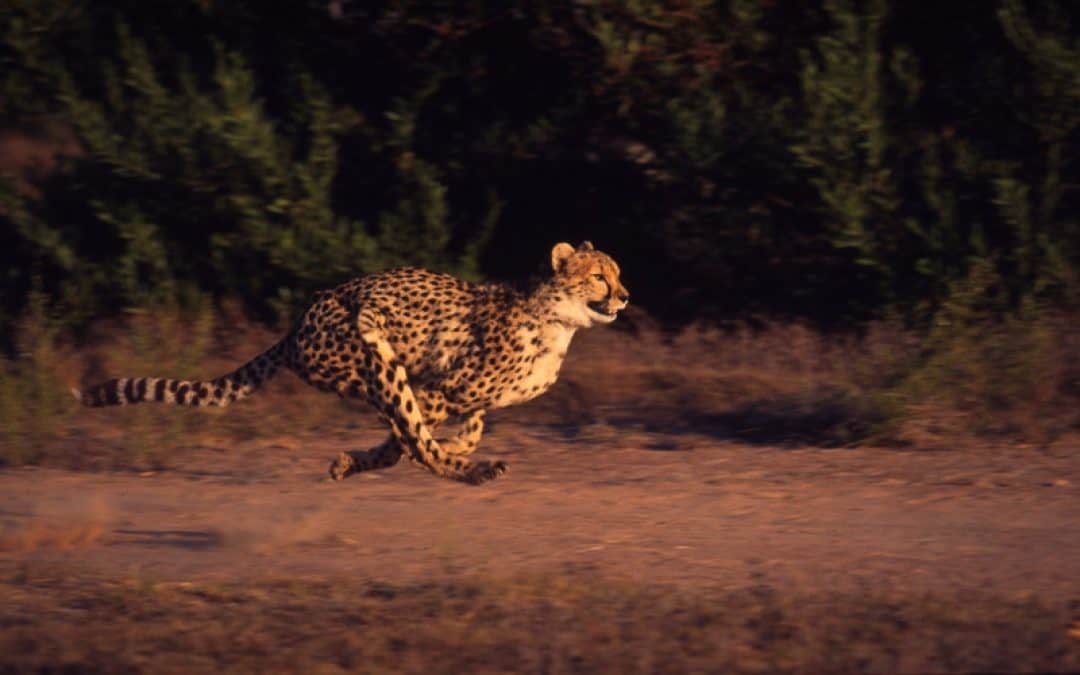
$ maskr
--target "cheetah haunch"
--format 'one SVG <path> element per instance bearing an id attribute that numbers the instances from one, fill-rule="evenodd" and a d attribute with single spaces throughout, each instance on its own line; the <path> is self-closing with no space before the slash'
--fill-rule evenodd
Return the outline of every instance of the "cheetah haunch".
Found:
<path id="1" fill-rule="evenodd" d="M 562 242 L 551 249 L 552 277 L 526 294 L 501 285 L 468 283 L 443 274 L 412 268 L 390 270 L 354 279 L 330 291 L 319 292 L 292 332 L 276 345 L 233 372 L 206 382 L 147 377 L 114 379 L 74 393 L 87 406 L 123 405 L 151 401 L 193 406 L 225 406 L 252 393 L 282 367 L 290 368 L 310 385 L 346 397 L 366 399 L 389 426 L 392 434 L 381 444 L 366 451 L 343 452 L 330 466 L 331 477 L 340 480 L 350 474 L 394 465 L 403 457 L 437 475 L 476 484 L 498 477 L 508 469 L 503 461 L 470 461 L 482 433 L 485 411 L 524 402 L 539 396 L 555 382 L 571 339 L 577 329 L 612 322 L 629 298 L 619 279 L 619 268 L 613 260 L 586 241 L 576 248 Z M 451 438 L 434 438 L 435 429 L 450 418 L 460 421 L 460 431 Z"/>

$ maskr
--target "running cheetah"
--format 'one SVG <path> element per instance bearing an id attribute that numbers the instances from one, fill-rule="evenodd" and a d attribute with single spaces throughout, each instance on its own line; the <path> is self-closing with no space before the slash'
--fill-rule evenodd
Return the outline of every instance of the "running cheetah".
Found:
<path id="1" fill-rule="evenodd" d="M 148 377 L 113 379 L 73 394 L 85 405 L 97 407 L 153 401 L 192 406 L 224 406 L 249 395 L 284 366 L 315 387 L 346 397 L 366 399 L 390 427 L 391 435 L 381 444 L 366 451 L 342 452 L 330 466 L 330 475 L 338 481 L 353 473 L 393 466 L 404 456 L 434 474 L 472 484 L 483 483 L 507 472 L 504 461 L 470 461 L 482 434 L 485 411 L 528 401 L 545 392 L 556 380 L 570 341 L 577 329 L 612 322 L 628 302 L 629 294 L 620 281 L 618 264 L 587 241 L 576 247 L 560 242 L 551 251 L 552 276 L 527 293 L 501 285 L 469 283 L 444 274 L 413 268 L 396 269 L 356 278 L 332 290 L 319 292 L 292 332 L 274 346 L 230 374 L 205 382 Z M 435 429 L 449 419 L 460 421 L 460 431 L 451 438 L 434 438 Z"/>

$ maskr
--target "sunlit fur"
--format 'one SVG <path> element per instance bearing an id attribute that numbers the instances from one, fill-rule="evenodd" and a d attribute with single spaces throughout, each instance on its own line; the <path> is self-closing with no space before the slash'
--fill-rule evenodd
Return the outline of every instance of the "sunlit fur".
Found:
<path id="1" fill-rule="evenodd" d="M 390 438 L 368 451 L 343 452 L 329 469 L 336 480 L 356 472 L 392 466 L 403 457 L 438 475 L 476 484 L 498 477 L 508 469 L 503 461 L 470 461 L 482 434 L 485 411 L 525 402 L 545 392 L 556 380 L 573 335 L 580 328 L 612 322 L 628 302 L 628 293 L 620 282 L 618 265 L 585 241 L 577 247 L 561 242 L 551 250 L 552 276 L 526 293 L 498 284 L 474 284 L 423 269 L 404 268 L 367 275 L 318 294 L 295 327 L 282 341 L 232 373 L 207 382 L 145 377 L 115 379 L 74 393 L 87 406 L 121 405 L 152 401 L 192 406 L 224 406 L 249 395 L 284 366 L 313 386 L 345 397 L 367 399 L 390 428 Z M 458 434 L 436 439 L 433 432 L 448 419 L 460 422 Z"/>
<path id="2" fill-rule="evenodd" d="M 584 242 L 577 250 L 567 244 L 559 244 L 552 250 L 552 264 L 555 277 L 553 281 L 566 295 L 553 304 L 553 313 L 561 317 L 567 324 L 580 327 L 588 327 L 596 323 L 606 324 L 614 320 L 618 312 L 627 305 L 629 294 L 621 284 L 619 267 L 610 256 L 595 250 L 589 242 Z"/>

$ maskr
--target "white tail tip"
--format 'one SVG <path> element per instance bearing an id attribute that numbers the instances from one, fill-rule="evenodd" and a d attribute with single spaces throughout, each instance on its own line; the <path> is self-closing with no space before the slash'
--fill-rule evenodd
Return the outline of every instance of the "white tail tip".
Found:
<path id="1" fill-rule="evenodd" d="M 77 401 L 82 402 L 83 396 L 81 390 L 73 387 L 70 390 L 74 397 Z"/>

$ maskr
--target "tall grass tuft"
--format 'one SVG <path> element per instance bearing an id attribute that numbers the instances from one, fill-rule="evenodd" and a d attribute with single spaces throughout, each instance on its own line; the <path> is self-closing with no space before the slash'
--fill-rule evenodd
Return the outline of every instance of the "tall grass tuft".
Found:
<path id="1" fill-rule="evenodd" d="M 175 377 L 189 379 L 205 378 L 212 374 L 205 372 L 204 364 L 214 348 L 214 332 L 217 321 L 212 303 L 206 299 L 200 299 L 188 310 L 171 303 L 149 308 L 131 308 L 127 310 L 127 339 L 109 351 L 113 367 L 118 375 Z M 165 451 L 181 444 L 183 439 L 214 430 L 218 419 L 214 410 L 178 410 L 171 406 L 139 405 L 132 410 L 129 431 L 121 442 L 127 454 L 140 464 L 159 469 L 165 465 Z"/>
<path id="2" fill-rule="evenodd" d="M 58 374 L 71 367 L 73 360 L 70 350 L 62 347 L 60 341 L 61 321 L 49 313 L 49 304 L 44 294 L 34 291 L 29 297 L 27 307 L 16 324 L 14 337 L 15 353 L 11 358 L 0 358 L 0 464 L 19 465 L 36 462 L 45 451 L 49 443 L 62 434 L 74 408 L 71 396 Z"/>
<path id="3" fill-rule="evenodd" d="M 905 376 L 892 390 L 908 403 L 907 417 L 930 416 L 934 411 L 947 412 L 951 421 L 946 424 L 980 435 L 999 435 L 1019 438 L 1043 444 L 1080 425 L 1080 392 L 1076 357 L 1076 329 L 1066 316 L 1029 297 L 1009 307 L 1008 290 L 990 264 L 976 263 L 967 278 L 954 285 L 923 340 L 918 356 L 910 363 Z"/>

